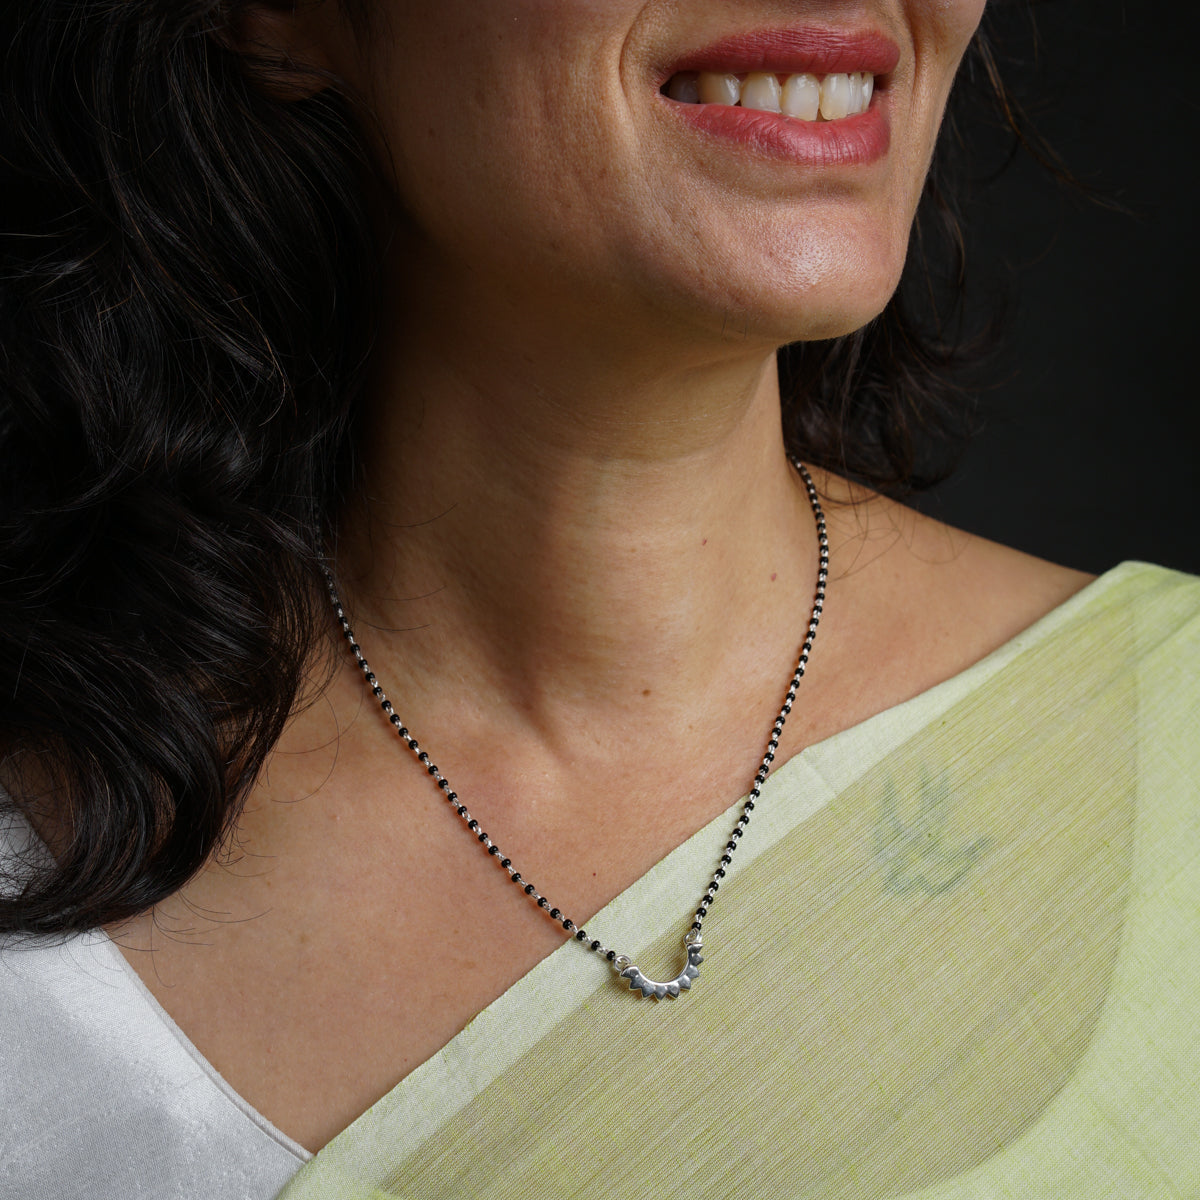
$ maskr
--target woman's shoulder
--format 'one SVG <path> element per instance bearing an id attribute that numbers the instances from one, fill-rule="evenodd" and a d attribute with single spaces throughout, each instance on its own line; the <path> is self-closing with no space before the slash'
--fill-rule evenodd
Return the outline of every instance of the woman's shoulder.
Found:
<path id="1" fill-rule="evenodd" d="M 1105 648 L 1108 656 L 1121 661 L 1146 660 L 1165 638 L 1173 642 L 1181 653 L 1200 652 L 1200 577 L 1147 562 L 1132 560 L 1118 562 L 1098 575 L 1077 571 L 971 535 L 954 571 L 958 610 L 977 614 L 981 624 L 1003 642 L 1053 630 L 1072 631 L 1077 642 L 1086 642 L 1104 613 L 1123 625 L 1125 635 Z"/>
<path id="2" fill-rule="evenodd" d="M 978 658 L 1080 598 L 1069 611 L 1095 604 L 1132 604 L 1169 620 L 1172 613 L 1185 619 L 1200 607 L 1200 578 L 1146 562 L 1122 562 L 1097 575 L 1048 560 L 948 524 L 909 505 L 832 476 L 824 476 L 831 541 L 835 547 L 831 574 L 836 578 L 860 577 L 858 587 L 886 598 L 884 608 L 908 626 L 935 625 L 958 636 L 963 656 Z"/>
<path id="3" fill-rule="evenodd" d="M 1091 642 L 1103 616 L 1109 618 L 1113 629 L 1122 629 L 1124 634 L 1104 647 L 1106 655 L 1123 664 L 1152 662 L 1166 641 L 1185 657 L 1200 653 L 1200 577 L 1148 562 L 1133 560 L 1119 562 L 1098 575 L 1082 573 L 972 535 L 959 567 L 963 578 L 958 604 L 975 612 L 989 613 L 997 630 L 1009 633 L 1006 640 L 1021 639 L 1024 635 L 1057 631 L 1073 635 L 1075 643 Z M 1194 679 L 1200 687 L 1200 670 Z"/>
<path id="4" fill-rule="evenodd" d="M 871 695 L 871 708 L 882 710 L 964 674 L 997 653 L 1039 643 L 1044 654 L 1052 644 L 1064 671 L 1089 667 L 1105 656 L 1127 668 L 1137 661 L 1149 670 L 1155 645 L 1170 640 L 1176 660 L 1191 663 L 1193 676 L 1200 681 L 1200 579 L 1146 563 L 1121 563 L 1098 576 L 1055 563 L 953 527 L 902 503 L 828 476 L 823 481 L 831 547 L 829 615 L 833 618 L 825 648 L 844 681 Z M 1107 623 L 1096 620 L 1103 611 L 1113 615 Z"/>

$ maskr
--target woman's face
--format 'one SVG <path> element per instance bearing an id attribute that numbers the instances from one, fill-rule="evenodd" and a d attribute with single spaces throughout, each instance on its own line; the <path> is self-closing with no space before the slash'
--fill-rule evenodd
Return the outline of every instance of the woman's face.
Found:
<path id="1" fill-rule="evenodd" d="M 345 23 L 328 30 L 322 53 L 373 105 L 388 152 L 406 259 L 439 280 L 489 288 L 539 319 L 585 313 L 592 322 L 624 314 L 704 335 L 778 343 L 845 334 L 880 312 L 900 278 L 911 224 L 955 70 L 982 14 L 984 0 L 436 0 L 370 0 L 373 33 L 356 41 Z M 839 118 L 846 88 L 864 81 L 833 78 L 863 72 L 874 79 L 866 113 Z M 746 104 L 773 106 L 775 91 L 797 116 L 747 111 Z M 823 83 L 825 120 L 804 121 Z M 753 68 L 761 72 L 748 97 L 737 91 Z"/>

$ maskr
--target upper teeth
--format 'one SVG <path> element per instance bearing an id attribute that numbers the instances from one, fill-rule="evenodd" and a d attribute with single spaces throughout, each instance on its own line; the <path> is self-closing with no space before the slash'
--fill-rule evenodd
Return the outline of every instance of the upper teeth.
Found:
<path id="1" fill-rule="evenodd" d="M 805 121 L 840 119 L 867 111 L 874 89 L 874 75 L 864 72 L 830 74 L 822 79 L 813 74 L 801 73 L 780 77 L 770 72 L 755 72 L 742 76 L 730 73 L 704 72 L 680 72 L 669 81 L 667 95 L 679 102 L 727 105 L 779 113 Z"/>

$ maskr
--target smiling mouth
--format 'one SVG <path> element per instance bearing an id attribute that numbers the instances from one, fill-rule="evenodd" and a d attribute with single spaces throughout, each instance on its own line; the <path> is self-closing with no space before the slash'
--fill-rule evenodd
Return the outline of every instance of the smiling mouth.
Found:
<path id="1" fill-rule="evenodd" d="M 869 109 L 875 85 L 875 76 L 868 72 L 834 73 L 821 76 L 805 72 L 792 74 L 757 71 L 748 73 L 682 71 L 672 76 L 662 88 L 663 95 L 681 104 L 735 107 L 778 114 L 804 122 L 831 122 L 862 114 Z"/>

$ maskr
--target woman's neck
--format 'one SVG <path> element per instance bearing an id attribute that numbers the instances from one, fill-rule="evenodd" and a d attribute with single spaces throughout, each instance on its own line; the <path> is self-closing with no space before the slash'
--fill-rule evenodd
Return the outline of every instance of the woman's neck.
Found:
<path id="1" fill-rule="evenodd" d="M 515 707 L 543 731 L 628 711 L 631 699 L 652 696 L 681 718 L 715 686 L 727 693 L 729 675 L 744 671 L 747 655 L 763 654 L 780 682 L 804 624 L 815 578 L 816 536 L 807 500 L 784 454 L 773 354 L 752 352 L 670 373 L 597 355 L 574 372 L 545 370 L 545 347 L 530 346 L 508 331 L 481 352 L 458 356 L 409 338 L 382 361 L 365 432 L 365 485 L 347 506 L 337 547 L 338 573 L 378 669 L 425 708 L 447 692 Z"/>

